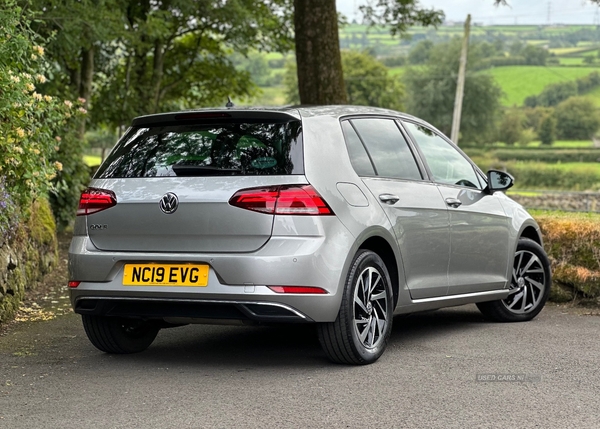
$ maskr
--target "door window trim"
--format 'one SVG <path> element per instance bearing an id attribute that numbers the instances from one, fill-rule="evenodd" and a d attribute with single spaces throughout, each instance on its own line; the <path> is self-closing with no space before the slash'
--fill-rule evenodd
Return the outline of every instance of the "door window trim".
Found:
<path id="1" fill-rule="evenodd" d="M 487 185 L 487 181 L 482 181 L 480 176 L 485 176 L 480 168 L 453 142 L 443 134 L 433 127 L 419 121 L 412 119 L 408 119 L 400 118 L 399 121 L 402 128 L 407 135 L 410 136 L 411 143 L 415 146 L 417 151 L 425 166 L 426 171 L 430 181 L 436 184 L 464 189 L 481 191 L 485 189 Z M 475 189 L 471 187 L 462 185 L 452 184 L 436 181 L 424 155 L 418 146 L 416 139 L 404 125 L 404 122 L 410 123 L 427 129 L 446 142 L 458 152 L 471 166 L 479 182 L 480 189 Z"/>

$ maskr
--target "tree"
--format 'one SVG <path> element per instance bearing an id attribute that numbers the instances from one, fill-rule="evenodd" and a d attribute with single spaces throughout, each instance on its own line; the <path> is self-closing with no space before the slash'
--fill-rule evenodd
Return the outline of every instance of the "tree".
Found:
<path id="1" fill-rule="evenodd" d="M 504 112 L 503 116 L 498 128 L 498 140 L 507 144 L 508 145 L 513 145 L 522 139 L 524 127 L 523 126 L 524 119 L 522 114 L 516 109 L 511 109 Z"/>
<path id="2" fill-rule="evenodd" d="M 547 85 L 538 96 L 528 96 L 524 102 L 525 106 L 530 107 L 534 107 L 538 106 L 547 107 L 555 106 L 567 99 L 578 94 L 577 82 L 573 81 L 566 82 L 560 82 Z"/>
<path id="3" fill-rule="evenodd" d="M 542 144 L 545 145 L 551 145 L 555 141 L 556 137 L 556 121 L 552 115 L 546 115 L 542 120 L 540 124 L 540 128 L 538 134 Z"/>
<path id="4" fill-rule="evenodd" d="M 389 75 L 389 69 L 366 52 L 341 51 L 344 76 L 346 96 L 349 104 L 374 106 L 399 110 L 403 107 L 404 89 L 402 83 L 396 78 Z M 296 104 L 300 102 L 300 98 L 297 89 L 295 63 L 289 62 L 286 67 L 284 82 L 287 101 Z"/>
<path id="5" fill-rule="evenodd" d="M 297 67 L 297 75 L 301 103 L 306 104 L 338 104 L 346 102 L 337 25 L 336 0 L 294 0 L 294 26 Z M 440 24 L 444 17 L 443 12 L 421 7 L 417 0 L 377 0 L 374 5 L 360 6 L 366 21 L 374 25 L 384 23 L 390 25 L 392 34 L 405 34 L 409 26 L 419 24 L 426 26 Z"/>
<path id="6" fill-rule="evenodd" d="M 305 104 L 343 104 L 347 102 L 340 54 L 338 30 L 338 20 L 335 0 L 294 0 L 295 51 L 296 55 L 298 89 L 301 102 Z"/>
<path id="7" fill-rule="evenodd" d="M 432 51 L 430 59 L 425 67 L 409 68 L 405 73 L 403 79 L 406 86 L 407 98 L 406 108 L 408 112 L 429 121 L 447 135 L 450 135 L 457 80 L 459 54 L 461 43 L 460 39 L 455 39 L 450 42 L 436 45 Z M 495 119 L 500 108 L 500 102 L 501 90 L 490 75 L 474 73 L 477 68 L 478 59 L 477 55 L 471 55 L 467 67 L 461 122 L 461 140 L 480 142 L 488 139 L 494 128 Z M 479 51 L 473 49 L 473 54 Z"/>
<path id="8" fill-rule="evenodd" d="M 546 61 L 549 55 L 548 50 L 538 46 L 527 44 L 522 50 L 520 54 L 524 57 L 527 65 L 538 65 L 542 66 L 546 64 Z"/>
<path id="9" fill-rule="evenodd" d="M 345 79 L 345 86 L 349 104 L 374 106 L 400 110 L 403 108 L 404 88 L 400 81 L 394 77 L 389 75 L 389 70 L 380 62 L 368 54 L 354 51 L 346 51 L 342 53 L 342 62 Z"/>
<path id="10" fill-rule="evenodd" d="M 422 64 L 427 62 L 430 56 L 432 49 L 434 45 L 432 41 L 428 40 L 422 40 L 413 47 L 409 53 L 408 57 L 408 61 L 412 64 Z"/>
<path id="11" fill-rule="evenodd" d="M 82 0 L 75 2 L 60 0 L 19 0 L 42 13 L 39 31 L 49 33 L 57 31 L 60 36 L 51 46 L 60 75 L 69 76 L 68 88 L 73 95 L 81 96 L 89 93 L 80 88 L 99 88 L 92 96 L 91 114 L 94 122 L 119 126 L 129 122 L 131 117 L 167 110 L 218 103 L 222 104 L 228 95 L 244 96 L 252 93 L 254 87 L 247 72 L 236 70 L 229 58 L 232 50 L 246 55 L 250 50 L 288 50 L 291 46 L 291 0 L 240 0 L 221 2 L 190 0 Z"/>
<path id="12" fill-rule="evenodd" d="M 585 97 L 571 97 L 558 105 L 555 109 L 556 128 L 558 138 L 563 139 L 584 140 L 589 139 L 597 132 L 600 127 L 600 118 L 593 101 Z"/>
<path id="13" fill-rule="evenodd" d="M 50 93 L 69 99 L 82 99 L 85 108 L 89 110 L 94 78 L 99 64 L 106 63 L 106 55 L 114 52 L 114 47 L 106 52 L 105 46 L 124 35 L 124 27 L 119 13 L 114 13 L 121 9 L 119 0 L 82 0 L 75 2 L 65 2 L 61 0 L 19 0 L 21 4 L 38 14 L 40 19 L 35 21 L 34 30 L 44 38 L 52 37 L 48 46 L 48 56 L 53 60 L 55 67 L 61 72 L 56 72 L 47 88 Z"/>

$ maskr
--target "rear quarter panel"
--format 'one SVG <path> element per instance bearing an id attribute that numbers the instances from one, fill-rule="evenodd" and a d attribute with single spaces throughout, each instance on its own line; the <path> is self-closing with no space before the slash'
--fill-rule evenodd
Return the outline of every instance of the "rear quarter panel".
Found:
<path id="1" fill-rule="evenodd" d="M 399 286 L 401 290 L 406 288 L 406 283 L 403 276 L 402 258 L 395 244 L 395 237 L 390 222 L 374 197 L 353 169 L 347 151 L 339 119 L 334 116 L 311 116 L 303 118 L 303 129 L 305 168 L 305 174 L 308 180 L 328 203 L 336 215 L 355 238 L 354 245 L 349 249 L 339 286 L 342 291 L 353 257 L 360 247 L 368 238 L 375 236 L 384 238 L 394 250 L 399 273 Z M 367 200 L 367 205 L 351 205 L 340 193 L 339 183 L 352 184 L 358 187 Z"/>

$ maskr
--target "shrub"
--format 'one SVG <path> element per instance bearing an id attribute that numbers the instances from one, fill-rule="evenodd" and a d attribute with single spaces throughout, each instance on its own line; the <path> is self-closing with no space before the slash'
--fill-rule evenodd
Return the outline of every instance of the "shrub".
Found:
<path id="1" fill-rule="evenodd" d="M 497 139 L 502 142 L 506 143 L 508 145 L 513 145 L 517 142 L 521 141 L 523 136 L 523 129 L 524 117 L 517 109 L 512 109 L 505 112 L 499 125 Z"/>
<path id="2" fill-rule="evenodd" d="M 407 62 L 407 57 L 403 55 L 398 55 L 396 56 L 392 56 L 386 57 L 381 60 L 383 64 L 387 67 L 396 67 L 405 65 Z"/>
<path id="3" fill-rule="evenodd" d="M 57 225 L 61 229 L 66 228 L 73 222 L 81 192 L 90 179 L 90 170 L 83 161 L 84 149 L 84 145 L 77 139 L 72 131 L 69 136 L 62 140 L 58 151 L 55 155 L 54 160 L 62 166 L 61 171 L 57 172 L 56 177 L 53 181 L 53 188 L 49 195 L 49 200 Z"/>
<path id="4" fill-rule="evenodd" d="M 593 72 L 588 75 L 572 81 L 554 83 L 546 86 L 539 95 L 528 96 L 524 101 L 524 105 L 528 107 L 538 107 L 536 106 L 550 107 L 555 106 L 571 97 L 585 94 L 600 85 L 600 74 L 597 72 Z"/>
<path id="5" fill-rule="evenodd" d="M 524 128 L 522 131 L 521 136 L 518 141 L 518 143 L 522 145 L 526 145 L 531 142 L 535 140 L 536 140 L 537 135 L 533 128 Z"/>
<path id="6" fill-rule="evenodd" d="M 556 213 L 548 212 L 535 216 L 543 234 L 545 247 L 551 260 L 554 282 L 572 292 L 573 296 L 595 299 L 600 298 L 600 223 L 596 219 L 570 213 Z"/>
<path id="7" fill-rule="evenodd" d="M 20 9 L 13 0 L 8 0 L 6 7 L 0 9 L 0 172 L 5 204 L 11 203 L 27 217 L 32 201 L 39 196 L 47 194 L 52 188 L 51 181 L 62 168 L 63 164 L 58 159 L 56 154 L 61 146 L 55 138 L 59 135 L 65 135 L 66 130 L 76 125 L 75 118 L 83 114 L 84 110 L 76 103 L 66 102 L 39 92 L 37 87 L 47 82 L 43 72 L 50 67 L 44 59 L 44 48 L 39 45 L 39 41 L 29 27 L 29 16 Z"/>

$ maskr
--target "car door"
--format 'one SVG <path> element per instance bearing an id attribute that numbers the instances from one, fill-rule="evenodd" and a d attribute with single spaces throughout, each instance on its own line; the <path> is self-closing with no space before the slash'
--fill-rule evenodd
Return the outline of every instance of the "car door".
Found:
<path id="1" fill-rule="evenodd" d="M 451 143 L 434 131 L 422 125 L 407 121 L 402 122 L 412 136 L 420 152 L 425 160 L 428 171 L 449 210 L 451 243 L 450 262 L 448 267 L 449 287 L 449 295 L 478 292 L 499 289 L 505 287 L 507 267 L 509 256 L 509 226 L 508 219 L 498 198 L 484 191 L 485 183 L 466 156 Z"/>
<path id="2" fill-rule="evenodd" d="M 447 269 L 449 261 L 450 241 L 448 212 L 436 186 L 423 178 L 424 171 L 415 158 L 409 144 L 392 118 L 356 118 L 341 122 L 351 160 L 356 171 L 383 209 L 391 223 L 402 257 L 407 286 L 413 299 L 427 298 L 446 295 L 448 290 Z"/>

